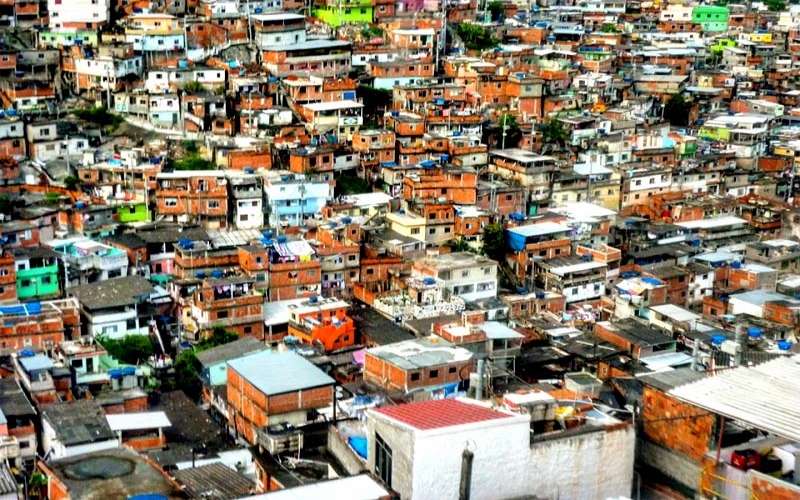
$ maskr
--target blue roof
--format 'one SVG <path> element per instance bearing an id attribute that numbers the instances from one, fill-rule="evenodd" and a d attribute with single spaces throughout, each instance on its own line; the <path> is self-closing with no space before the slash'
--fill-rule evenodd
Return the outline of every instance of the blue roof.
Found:
<path id="1" fill-rule="evenodd" d="M 267 396 L 289 393 L 324 386 L 333 385 L 335 381 L 310 362 L 301 356 L 293 352 L 276 353 L 264 352 L 229 361 L 228 365 Z"/>
<path id="2" fill-rule="evenodd" d="M 7 419 L 3 412 L 2 411 L 1 407 L 0 409 L 0 425 L 6 424 L 7 423 Z"/>
<path id="3" fill-rule="evenodd" d="M 49 357 L 39 354 L 32 357 L 26 357 L 18 358 L 21 365 L 25 371 L 29 373 L 40 370 L 46 370 L 52 368 L 54 365 L 52 361 Z"/>

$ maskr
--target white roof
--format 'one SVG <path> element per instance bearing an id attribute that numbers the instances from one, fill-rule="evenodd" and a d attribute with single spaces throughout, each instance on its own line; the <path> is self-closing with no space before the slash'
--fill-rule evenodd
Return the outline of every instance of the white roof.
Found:
<path id="1" fill-rule="evenodd" d="M 377 500 L 388 497 L 389 492 L 366 474 L 315 483 L 281 490 L 260 495 L 243 497 L 238 500 L 318 500 L 322 499 L 329 500 Z"/>
<path id="2" fill-rule="evenodd" d="M 675 224 L 688 229 L 702 229 L 715 228 L 748 223 L 745 219 L 733 216 L 724 216 L 726 217 L 721 217 L 684 222 L 679 222 Z"/>
<path id="3" fill-rule="evenodd" d="M 141 412 L 137 413 L 109 414 L 105 416 L 112 431 L 140 430 L 171 427 L 171 423 L 164 412 Z"/>
<path id="4" fill-rule="evenodd" d="M 557 275 L 562 276 L 568 273 L 584 271 L 599 268 L 606 267 L 606 264 L 601 262 L 590 261 L 588 262 L 584 262 L 558 267 L 553 268 L 549 271 Z"/>
<path id="5" fill-rule="evenodd" d="M 313 111 L 328 111 L 355 108 L 362 108 L 363 104 L 357 102 L 352 100 L 343 100 L 339 101 L 334 101 L 305 104 L 304 107 Z"/>
<path id="6" fill-rule="evenodd" d="M 523 335 L 509 327 L 499 322 L 493 321 L 489 321 L 479 325 L 479 328 L 485 332 L 488 339 L 509 339 L 524 338 L 524 335 Z"/>
<path id="7" fill-rule="evenodd" d="M 407 35 L 434 35 L 435 31 L 432 27 L 427 29 L 398 29 L 393 31 L 392 34 Z"/>
<path id="8" fill-rule="evenodd" d="M 650 307 L 651 311 L 657 312 L 674 320 L 683 322 L 696 320 L 701 318 L 702 316 L 692 312 L 682 307 L 672 304 L 664 304 L 662 305 L 654 306 Z"/>
<path id="9" fill-rule="evenodd" d="M 650 370 L 657 371 L 663 370 L 690 364 L 692 359 L 691 356 L 681 352 L 671 352 L 669 353 L 661 354 L 640 359 L 640 362 L 649 368 Z"/>
<path id="10" fill-rule="evenodd" d="M 573 171 L 580 175 L 603 175 L 612 174 L 613 170 L 607 168 L 601 165 L 584 163 L 580 164 L 573 164 Z"/>
<path id="11" fill-rule="evenodd" d="M 264 21 L 292 20 L 305 19 L 305 17 L 301 15 L 290 13 L 277 13 L 273 14 L 259 14 L 251 15 L 250 18 L 254 20 L 263 22 Z"/>
<path id="12" fill-rule="evenodd" d="M 367 193 L 348 195 L 347 197 L 355 206 L 362 207 L 366 207 L 389 204 L 392 199 L 392 196 L 384 192 L 370 192 L 372 193 Z"/>
<path id="13" fill-rule="evenodd" d="M 309 299 L 306 298 L 302 298 L 298 299 L 294 299 L 270 302 L 263 303 L 263 315 L 265 319 L 265 325 L 267 326 L 284 324 L 289 322 L 291 310 L 291 306 L 298 306 Z"/>
<path id="14" fill-rule="evenodd" d="M 573 219 L 584 220 L 599 217 L 609 217 L 617 214 L 614 210 L 607 209 L 601 206 L 586 202 L 575 202 L 571 203 L 568 203 L 562 206 L 548 209 L 551 211 L 559 213 L 569 218 Z"/>
<path id="15" fill-rule="evenodd" d="M 681 400 L 708 411 L 743 422 L 770 433 L 795 441 L 800 441 L 800 359 L 800 355 L 776 359 L 753 367 L 741 367 L 717 372 L 714 376 L 671 389 L 669 394 Z"/>
<path id="16" fill-rule="evenodd" d="M 522 235 L 526 237 L 533 236 L 540 236 L 562 232 L 568 232 L 572 230 L 569 227 L 552 222 L 546 222 L 542 223 L 534 224 L 512 228 L 507 231 Z"/>

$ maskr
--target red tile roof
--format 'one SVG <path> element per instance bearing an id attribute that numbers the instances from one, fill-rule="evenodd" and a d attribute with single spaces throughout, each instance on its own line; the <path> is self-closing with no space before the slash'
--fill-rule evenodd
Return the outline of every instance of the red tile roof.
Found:
<path id="1" fill-rule="evenodd" d="M 394 419 L 419 430 L 429 430 L 480 422 L 510 418 L 512 415 L 475 404 L 466 403 L 455 399 L 447 399 L 443 400 L 433 400 L 379 408 L 374 411 L 380 414 Z"/>

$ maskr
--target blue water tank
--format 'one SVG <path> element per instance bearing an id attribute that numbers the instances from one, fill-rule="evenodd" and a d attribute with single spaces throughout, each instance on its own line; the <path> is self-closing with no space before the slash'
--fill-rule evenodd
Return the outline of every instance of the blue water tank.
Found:
<path id="1" fill-rule="evenodd" d="M 437 281 L 433 278 L 432 278 L 428 277 L 430 278 L 425 278 L 423 279 L 423 283 L 426 285 L 434 285 L 436 282 Z"/>
<path id="2" fill-rule="evenodd" d="M 545 292 L 539 291 L 538 293 L 537 291 L 535 295 L 537 299 L 544 299 L 545 297 Z"/>
<path id="3" fill-rule="evenodd" d="M 776 343 L 780 351 L 787 351 L 791 349 L 792 343 L 793 342 L 787 341 L 780 341 Z"/>
<path id="4" fill-rule="evenodd" d="M 287 239 L 287 237 L 282 235 L 280 236 L 278 236 L 277 241 L 279 243 L 286 243 Z"/>
<path id="5" fill-rule="evenodd" d="M 109 370 L 108 374 L 111 379 L 117 380 L 122 378 L 123 372 L 121 369 L 111 369 L 113 370 Z"/>
<path id="6" fill-rule="evenodd" d="M 20 357 L 31 357 L 35 356 L 35 352 L 30 350 L 25 349 L 25 350 L 20 351 L 19 356 Z"/>
<path id="7" fill-rule="evenodd" d="M 391 114 L 391 116 L 395 117 L 399 117 L 400 113 L 399 111 L 392 111 Z"/>
<path id="8" fill-rule="evenodd" d="M 446 154 L 442 154 L 441 156 L 440 154 L 440 162 L 444 163 L 448 162 L 450 157 Z"/>
<path id="9" fill-rule="evenodd" d="M 717 346 L 721 344 L 726 340 L 726 336 L 721 334 L 711 335 L 711 341 L 713 345 Z"/>
<path id="10" fill-rule="evenodd" d="M 313 296 L 309 299 L 311 303 L 316 303 L 318 302 L 318 298 L 317 296 Z"/>
<path id="11" fill-rule="evenodd" d="M 201 279 L 205 278 L 206 274 L 204 271 L 199 271 L 195 272 L 195 277 L 199 279 Z"/>
<path id="12" fill-rule="evenodd" d="M 178 63 L 178 67 L 183 69 L 188 68 L 188 61 L 186 60 L 179 60 Z"/>
<path id="13" fill-rule="evenodd" d="M 737 261 L 733 261 L 735 262 L 732 262 L 731 267 L 734 269 L 740 269 L 742 265 L 741 262 Z"/>
<path id="14" fill-rule="evenodd" d="M 748 332 L 747 330 L 748 336 L 752 339 L 757 339 L 761 338 L 762 334 L 762 330 L 758 328 L 748 328 Z"/>
<path id="15" fill-rule="evenodd" d="M 122 372 L 123 376 L 132 376 L 136 375 L 136 368 L 131 366 L 122 369 Z"/>
<path id="16" fill-rule="evenodd" d="M 80 209 L 82 209 L 86 207 L 86 206 L 85 202 L 80 201 L 75 204 L 75 208 Z"/>
<path id="17" fill-rule="evenodd" d="M 211 277 L 217 279 L 222 278 L 224 273 L 220 270 L 214 270 L 212 271 L 211 272 Z"/>
<path id="18" fill-rule="evenodd" d="M 353 220 L 349 217 L 346 217 L 342 218 L 342 223 L 346 225 L 351 223 L 352 221 Z"/>
<path id="19" fill-rule="evenodd" d="M 264 238 L 269 239 L 271 239 L 273 235 L 273 232 L 271 231 L 265 231 L 261 234 L 263 234 Z"/>
<path id="20" fill-rule="evenodd" d="M 139 494 L 132 496 L 128 497 L 128 500 L 170 500 L 166 496 L 159 494 Z"/>

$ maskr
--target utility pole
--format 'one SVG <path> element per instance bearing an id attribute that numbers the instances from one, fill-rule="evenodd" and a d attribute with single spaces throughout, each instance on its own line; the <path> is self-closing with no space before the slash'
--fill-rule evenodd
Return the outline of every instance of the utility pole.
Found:
<path id="1" fill-rule="evenodd" d="M 502 138 L 502 145 L 501 149 L 505 151 L 505 142 L 507 134 L 507 128 L 508 128 L 507 124 L 507 120 L 505 118 L 505 114 L 501 119 L 503 123 Z"/>
<path id="2" fill-rule="evenodd" d="M 440 50 L 444 51 L 443 57 L 446 57 L 446 43 L 447 21 L 447 4 L 448 0 L 442 0 L 442 16 L 441 39 L 435 50 L 435 57 L 434 74 L 438 74 L 439 70 L 439 54 Z"/>

